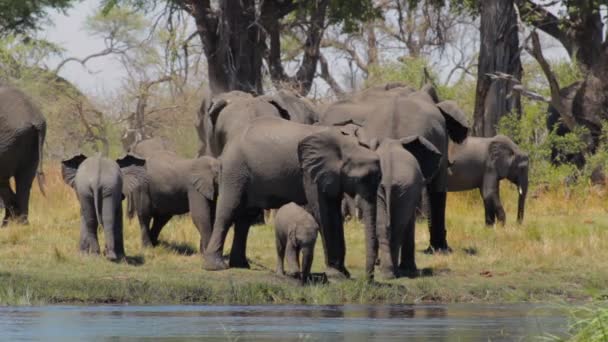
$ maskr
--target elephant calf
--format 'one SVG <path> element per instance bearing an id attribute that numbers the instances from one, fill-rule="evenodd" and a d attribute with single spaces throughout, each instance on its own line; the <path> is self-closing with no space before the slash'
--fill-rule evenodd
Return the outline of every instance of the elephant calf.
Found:
<path id="1" fill-rule="evenodd" d="M 98 155 L 88 158 L 84 155 L 80 154 L 69 159 L 62 161 L 62 175 L 65 183 L 74 189 L 81 205 L 81 224 L 80 251 L 87 253 L 100 254 L 100 249 L 97 234 L 98 225 L 101 224 L 104 229 L 106 247 L 105 256 L 111 260 L 121 260 L 124 256 L 122 209 L 121 201 L 125 198 L 123 194 L 127 194 L 145 181 L 145 160 L 128 155 L 121 159 L 114 161 Z"/>
<path id="2" fill-rule="evenodd" d="M 415 260 L 415 209 L 422 192 L 428 181 L 432 179 L 441 166 L 442 155 L 436 147 L 423 137 L 411 136 L 400 139 L 383 139 L 377 148 L 372 144 L 380 158 L 382 174 L 382 178 L 378 191 L 378 200 L 377 221 L 379 246 L 380 268 L 383 276 L 389 279 L 398 276 L 415 276 L 418 272 Z"/>
<path id="3" fill-rule="evenodd" d="M 314 249 L 319 229 L 317 222 L 311 214 L 301 207 L 292 202 L 281 207 L 277 212 L 275 218 L 276 245 L 278 258 L 276 272 L 281 275 L 285 274 L 284 269 L 284 258 L 287 253 L 287 260 L 290 270 L 295 272 L 296 276 L 300 277 L 302 283 L 304 283 L 309 279 L 314 253 Z M 300 273 L 300 252 L 302 255 L 302 265 Z"/>
<path id="4" fill-rule="evenodd" d="M 493 225 L 496 219 L 504 225 L 506 218 L 504 210 L 500 201 L 499 190 L 499 181 L 505 178 L 517 186 L 519 191 L 517 220 L 520 224 L 523 220 L 525 203 L 528 187 L 529 158 L 511 139 L 503 135 L 499 135 L 489 138 L 469 137 L 462 145 L 450 145 L 449 157 L 452 164 L 449 169 L 448 176 L 448 191 L 452 192 L 479 189 L 483 198 L 485 210 L 485 220 L 487 225 Z"/>

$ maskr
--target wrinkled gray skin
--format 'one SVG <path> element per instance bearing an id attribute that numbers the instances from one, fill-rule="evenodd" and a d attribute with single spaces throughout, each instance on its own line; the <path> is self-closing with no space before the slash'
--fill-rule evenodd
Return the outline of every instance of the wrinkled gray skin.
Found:
<path id="1" fill-rule="evenodd" d="M 43 148 L 46 132 L 46 121 L 41 113 L 25 94 L 14 88 L 0 84 L 0 200 L 5 208 L 5 215 L 2 222 L 3 226 L 13 219 L 24 224 L 28 222 L 30 192 L 33 180 L 38 174 L 38 183 L 44 195 L 42 164 Z M 15 192 L 11 189 L 9 181 L 13 176 L 15 181 Z"/>
<path id="2" fill-rule="evenodd" d="M 418 273 L 415 261 L 415 209 L 427 179 L 431 179 L 439 169 L 442 157 L 441 153 L 427 139 L 417 136 L 399 139 L 384 139 L 376 150 L 380 158 L 382 174 L 382 178 L 378 191 L 377 225 L 379 244 L 380 271 L 383 277 L 390 279 L 399 276 L 414 276 Z"/>
<path id="3" fill-rule="evenodd" d="M 199 116 L 196 124 L 201 146 L 199 152 L 199 156 L 205 155 L 215 157 L 221 156 L 226 143 L 242 132 L 253 119 L 264 116 L 283 117 L 284 113 L 267 100 L 239 91 L 232 91 L 227 93 L 223 93 L 207 99 L 203 103 L 199 112 Z"/>
<path id="4" fill-rule="evenodd" d="M 281 275 L 285 275 L 284 266 L 284 258 L 287 256 L 288 269 L 305 284 L 308 281 L 313 260 L 316 240 L 319 227 L 313 216 L 303 208 L 294 203 L 290 203 L 281 207 L 277 212 L 275 216 L 275 230 L 277 254 L 277 267 L 276 272 Z M 300 266 L 300 253 L 301 255 L 301 269 Z"/>
<path id="5" fill-rule="evenodd" d="M 122 205 L 122 199 L 128 194 L 145 181 L 145 160 L 129 155 L 116 161 L 97 155 L 89 158 L 80 154 L 62 161 L 62 175 L 66 184 L 73 188 L 78 198 L 81 209 L 81 216 L 80 251 L 85 253 L 100 254 L 100 248 L 97 235 L 97 229 L 100 224 L 103 228 L 105 237 L 105 255 L 108 259 L 116 261 L 124 257 Z"/>
<path id="6" fill-rule="evenodd" d="M 339 101 L 329 106 L 321 117 L 320 124 L 330 125 L 351 120 L 363 126 L 370 139 L 374 138 L 380 140 L 387 138 L 399 139 L 415 135 L 423 137 L 432 143 L 444 157 L 438 171 L 427 186 L 429 194 L 430 208 L 429 228 L 430 232 L 430 245 L 426 252 L 431 253 L 435 251 L 444 252 L 452 251 L 447 244 L 445 224 L 445 214 L 447 183 L 447 159 L 448 137 L 457 142 L 461 142 L 466 138 L 468 131 L 468 125 L 464 113 L 451 101 L 439 101 L 434 89 L 427 85 L 417 92 L 409 87 L 396 84 L 389 84 L 368 89 L 354 96 L 350 99 Z"/>
<path id="7" fill-rule="evenodd" d="M 228 141 L 239 134 L 248 124 L 253 119 L 265 116 L 281 118 L 299 123 L 312 124 L 318 121 L 319 114 L 313 104 L 307 99 L 287 90 L 280 90 L 275 94 L 256 97 L 240 91 L 233 91 L 206 98 L 203 102 L 199 111 L 196 125 L 201 145 L 199 156 L 203 155 L 219 157 Z"/>
<path id="8" fill-rule="evenodd" d="M 277 208 L 290 202 L 303 206 L 310 212 L 319 224 L 322 237 L 328 276 L 350 276 L 344 264 L 345 248 L 343 225 L 340 207 L 343 193 L 360 194 L 366 231 L 367 262 L 366 269 L 372 276 L 377 253 L 376 224 L 376 193 L 381 174 L 378 155 L 360 144 L 354 136 L 346 135 L 336 128 L 305 125 L 280 119 L 263 117 L 253 120 L 246 131 L 227 145 L 222 156 L 222 172 L 219 188 L 221 195 L 218 200 L 215 223 L 212 236 L 204 256 L 204 268 L 208 270 L 219 270 L 228 268 L 221 257 L 228 228 L 235 222 L 235 232 L 229 266 L 234 267 L 248 267 L 246 256 L 246 242 L 251 219 L 248 213 L 261 209 Z"/>
<path id="9" fill-rule="evenodd" d="M 147 162 L 146 178 L 148 182 L 134 191 L 129 201 L 129 218 L 137 214 L 140 225 L 142 242 L 143 246 L 156 246 L 162 229 L 173 216 L 189 213 L 200 235 L 199 251 L 204 251 L 211 233 L 217 196 L 217 185 L 220 167 L 218 160 L 210 157 L 201 157 L 194 159 L 182 158 L 172 151 L 162 149 L 165 145 L 157 138 L 141 141 L 132 148 L 132 152 L 146 158 Z"/>
<path id="10" fill-rule="evenodd" d="M 487 225 L 493 225 L 496 219 L 504 225 L 506 218 L 505 213 L 500 201 L 499 188 L 500 179 L 507 179 L 512 183 L 517 186 L 519 195 L 518 204 L 517 223 L 523 222 L 525 203 L 528 187 L 529 158 L 511 139 L 503 135 L 498 135 L 490 138 L 470 137 L 462 144 L 450 146 L 450 159 L 452 163 L 448 175 L 448 191 L 463 191 L 475 189 L 479 189 L 483 198 L 485 210 L 485 221 Z"/>
<path id="11" fill-rule="evenodd" d="M 271 95 L 264 95 L 259 97 L 259 98 L 267 101 L 275 106 L 281 112 L 281 117 L 297 123 L 309 124 L 313 124 L 319 121 L 319 112 L 316 107 L 311 101 L 304 97 L 291 91 L 282 89 Z"/>

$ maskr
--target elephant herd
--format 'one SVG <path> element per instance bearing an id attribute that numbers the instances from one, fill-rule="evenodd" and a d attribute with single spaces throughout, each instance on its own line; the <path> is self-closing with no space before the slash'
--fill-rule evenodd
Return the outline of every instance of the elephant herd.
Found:
<path id="1" fill-rule="evenodd" d="M 498 192 L 498 182 L 505 177 L 519 187 L 518 221 L 522 221 L 528 184 L 528 157 L 507 137 L 482 138 L 470 137 L 466 116 L 454 101 L 441 101 L 432 85 L 418 90 L 398 83 L 372 87 L 321 108 L 289 91 L 281 90 L 273 95 L 255 96 L 237 90 L 204 99 L 195 124 L 201 144 L 198 158 L 180 158 L 162 139 L 154 138 L 136 143 L 125 157 L 115 161 L 98 155 L 89 157 L 79 154 L 62 161 L 62 174 L 66 183 L 74 189 L 81 206 L 81 252 L 100 253 L 96 231 L 100 223 L 104 228 L 107 258 L 120 259 L 124 256 L 121 200 L 127 198 L 127 215 L 138 217 L 143 246 L 157 246 L 160 232 L 172 216 L 189 213 L 200 234 L 200 249 L 205 270 L 249 267 L 246 250 L 249 230 L 266 209 L 279 209 L 275 216 L 278 273 L 284 273 L 283 258 L 287 256 L 288 267 L 305 283 L 309 278 L 317 232 L 321 234 L 327 277 L 350 277 L 345 261 L 346 250 L 343 205 L 348 200 L 356 204 L 365 230 L 366 276 L 372 278 L 376 267 L 383 278 L 417 275 L 414 244 L 415 210 L 424 191 L 428 196 L 430 241 L 427 253 L 451 251 L 446 238 L 445 215 L 447 191 L 480 189 L 484 202 L 487 224 L 506 220 Z M 0 89 L 0 195 L 6 207 L 4 223 L 14 217 L 27 222 L 27 202 L 34 175 L 42 181 L 41 162 L 45 131 L 45 119 L 22 93 L 3 85 Z M 234 235 L 228 263 L 223 257 L 226 235 L 234 225 Z M 8 184 L 9 177 L 15 177 L 17 185 L 15 194 Z"/>

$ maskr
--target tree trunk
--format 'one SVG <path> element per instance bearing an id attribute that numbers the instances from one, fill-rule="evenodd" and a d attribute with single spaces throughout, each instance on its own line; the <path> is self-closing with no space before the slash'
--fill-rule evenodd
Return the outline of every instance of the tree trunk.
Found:
<path id="1" fill-rule="evenodd" d="M 480 29 L 481 35 L 481 46 L 479 59 L 477 89 L 475 105 L 473 135 L 487 137 L 496 135 L 496 127 L 499 121 L 503 116 L 513 112 L 521 113 L 521 108 L 519 94 L 515 92 L 511 94 L 512 85 L 509 81 L 502 79 L 493 80 L 487 75 L 498 72 L 502 72 L 512 75 L 517 79 L 521 79 L 522 69 L 520 58 L 518 33 L 517 16 L 512 0 L 486 0 L 481 3 L 481 25 Z"/>
<path id="2" fill-rule="evenodd" d="M 262 63 L 261 34 L 259 25 L 256 18 L 255 0 L 221 0 L 219 13 L 215 13 L 211 8 L 208 0 L 189 0 L 191 7 L 190 13 L 194 17 L 207 60 L 210 89 L 213 94 L 234 90 L 239 90 L 251 93 L 262 94 L 262 78 L 261 73 Z"/>

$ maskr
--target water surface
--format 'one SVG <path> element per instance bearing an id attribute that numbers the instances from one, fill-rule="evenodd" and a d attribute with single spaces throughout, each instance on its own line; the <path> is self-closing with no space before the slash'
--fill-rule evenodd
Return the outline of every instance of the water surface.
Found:
<path id="1" fill-rule="evenodd" d="M 505 341 L 529 340 L 545 334 L 565 336 L 567 329 L 567 320 L 564 310 L 549 306 L 526 304 L 496 305 L 455 304 L 451 305 L 379 305 L 302 306 L 294 305 L 254 306 L 57 306 L 31 307 L 0 307 L 0 340 L 20 341 L 25 340 L 68 341 L 97 340 L 142 340 L 154 338 L 158 340 L 228 340 L 232 341 L 265 340 L 312 340 L 365 341 L 369 340 L 422 341 Z"/>

